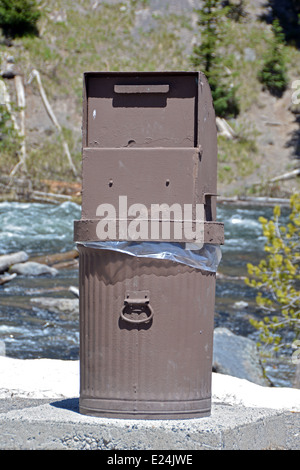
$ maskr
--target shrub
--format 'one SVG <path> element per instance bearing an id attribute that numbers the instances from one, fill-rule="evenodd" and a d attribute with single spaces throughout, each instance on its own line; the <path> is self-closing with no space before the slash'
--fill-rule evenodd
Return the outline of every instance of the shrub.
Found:
<path id="1" fill-rule="evenodd" d="M 259 219 L 262 225 L 263 233 L 266 238 L 265 250 L 268 258 L 262 260 L 258 266 L 247 264 L 248 272 L 251 277 L 246 279 L 246 284 L 258 290 L 256 301 L 264 317 L 259 321 L 252 319 L 251 323 L 260 331 L 260 340 L 276 352 L 290 347 L 299 338 L 300 330 L 300 293 L 299 289 L 300 273 L 299 269 L 300 255 L 300 194 L 294 194 L 289 201 L 291 210 L 288 223 L 285 227 L 279 223 L 280 215 L 280 206 L 274 208 L 273 218 L 269 221 L 263 217 Z M 289 338 L 287 342 L 285 338 Z"/>

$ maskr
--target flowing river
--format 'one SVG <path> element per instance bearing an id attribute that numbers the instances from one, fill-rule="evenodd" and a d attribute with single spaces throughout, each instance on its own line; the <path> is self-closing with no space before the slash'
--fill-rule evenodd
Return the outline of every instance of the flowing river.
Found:
<path id="1" fill-rule="evenodd" d="M 47 275 L 32 277 L 18 276 L 10 282 L 0 286 L 0 341 L 5 344 L 6 356 L 18 358 L 48 358 L 76 360 L 79 356 L 79 321 L 78 314 L 54 313 L 33 304 L 30 300 L 39 296 L 75 298 L 69 290 L 70 286 L 78 287 L 78 269 L 61 269 L 56 277 Z M 224 326 L 237 334 L 257 340 L 259 334 L 248 321 L 251 316 L 259 317 L 255 301 L 256 291 L 246 286 L 242 277 L 247 275 L 247 262 L 257 263 L 263 256 L 264 239 L 258 217 L 262 215 L 267 218 L 271 218 L 273 207 L 225 205 L 218 204 L 218 220 L 225 223 L 225 244 L 222 248 L 222 259 L 218 271 L 220 275 L 217 280 L 215 318 L 215 327 Z M 0 254 L 10 253 L 23 250 L 27 252 L 30 257 L 72 250 L 75 246 L 73 240 L 73 221 L 80 218 L 81 210 L 75 203 L 65 202 L 59 205 L 32 203 L 2 202 L 0 206 Z M 290 365 L 291 360 L 279 364 L 271 362 L 268 366 L 268 374 L 275 385 L 290 386 L 292 374 Z M 283 208 L 283 218 L 288 217 L 288 210 Z M 243 301 L 242 305 L 236 303 Z"/>

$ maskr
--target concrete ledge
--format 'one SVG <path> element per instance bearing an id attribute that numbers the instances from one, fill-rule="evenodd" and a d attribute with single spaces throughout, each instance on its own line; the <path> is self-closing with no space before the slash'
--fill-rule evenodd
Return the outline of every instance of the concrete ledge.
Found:
<path id="1" fill-rule="evenodd" d="M 220 374 L 213 373 L 213 403 L 211 416 L 206 418 L 179 420 L 129 420 L 98 418 L 78 414 L 79 366 L 78 361 L 64 361 L 44 359 L 34 360 L 22 360 L 0 357 L 0 448 L 13 450 L 18 449 L 48 450 L 71 449 L 77 450 L 90 449 L 121 450 L 202 450 L 206 449 L 223 450 L 300 449 L 300 390 L 262 387 L 244 380 Z"/>
<path id="2" fill-rule="evenodd" d="M 236 450 L 299 449 L 299 433 L 300 417 L 299 413 L 292 413 L 256 408 L 249 408 L 218 404 L 213 405 L 211 417 L 186 420 L 147 421 L 141 420 L 121 420 L 90 417 L 78 414 L 78 398 L 51 401 L 22 399 L 15 398 L 2 404 L 0 419 L 1 448 L 13 450 L 59 450 L 65 449 L 82 450 L 91 449 L 114 450 Z"/>

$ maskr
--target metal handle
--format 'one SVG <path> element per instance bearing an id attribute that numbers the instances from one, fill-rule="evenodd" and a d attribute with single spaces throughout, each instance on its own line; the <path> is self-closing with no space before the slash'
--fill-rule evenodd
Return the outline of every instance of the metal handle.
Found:
<path id="1" fill-rule="evenodd" d="M 148 322 L 153 318 L 154 312 L 150 304 L 150 302 L 149 293 L 133 292 L 135 293 L 127 294 L 125 299 L 124 301 L 124 305 L 121 310 L 120 315 L 123 320 L 130 323 L 139 324 Z M 124 316 L 124 312 L 125 308 L 129 305 L 136 305 L 141 306 L 145 305 L 148 309 L 150 311 L 150 315 L 145 318 L 138 320 L 129 318 Z"/>
<path id="2" fill-rule="evenodd" d="M 169 91 L 169 85 L 167 84 L 162 85 L 156 84 L 158 85 L 114 85 L 114 92 L 117 93 L 127 94 L 140 93 L 138 94 L 145 93 L 168 93 Z"/>

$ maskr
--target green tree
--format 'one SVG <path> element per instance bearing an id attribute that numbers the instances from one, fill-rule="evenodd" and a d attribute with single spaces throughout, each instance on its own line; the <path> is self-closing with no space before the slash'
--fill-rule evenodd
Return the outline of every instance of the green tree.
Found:
<path id="1" fill-rule="evenodd" d="M 300 194 L 294 194 L 290 200 L 290 209 L 289 221 L 286 226 L 280 224 L 281 207 L 275 206 L 271 221 L 261 216 L 259 220 L 262 225 L 263 233 L 266 239 L 265 250 L 267 257 L 256 266 L 249 264 L 247 266 L 250 277 L 246 279 L 246 284 L 258 290 L 256 301 L 263 315 L 261 320 L 249 320 L 259 330 L 261 343 L 257 346 L 267 345 L 271 352 L 289 350 L 293 343 L 297 343 L 300 332 L 300 292 L 299 288 L 300 274 L 299 266 L 300 260 Z"/>
<path id="2" fill-rule="evenodd" d="M 0 27 L 2 28 L 3 32 L 6 37 L 20 37 L 26 35 L 34 35 L 38 33 L 37 26 L 37 22 L 41 14 L 37 6 L 36 0 L 0 0 Z"/>
<path id="3" fill-rule="evenodd" d="M 227 17 L 237 22 L 242 21 L 240 20 L 248 16 L 245 8 L 245 0 L 241 0 L 237 1 L 236 0 L 233 2 L 229 0 L 225 0 L 222 2 L 224 6 L 228 6 L 228 8 Z"/>
<path id="4" fill-rule="evenodd" d="M 216 113 L 219 117 L 231 117 L 236 116 L 239 112 L 239 106 L 235 87 L 226 83 L 224 62 L 219 50 L 222 41 L 223 31 L 223 23 L 227 20 L 226 15 L 228 12 L 228 7 L 223 7 L 221 0 L 205 0 L 201 9 L 197 10 L 198 16 L 198 23 L 201 33 L 201 40 L 200 44 L 194 46 L 192 55 L 190 59 L 192 66 L 199 68 L 205 73 L 211 88 L 214 105 Z"/>
<path id="5" fill-rule="evenodd" d="M 287 74 L 283 49 L 284 45 L 284 35 L 278 19 L 273 22 L 272 28 L 273 34 L 273 38 L 266 54 L 263 65 L 258 74 L 258 79 L 272 95 L 280 97 L 287 88 L 288 82 Z"/>

